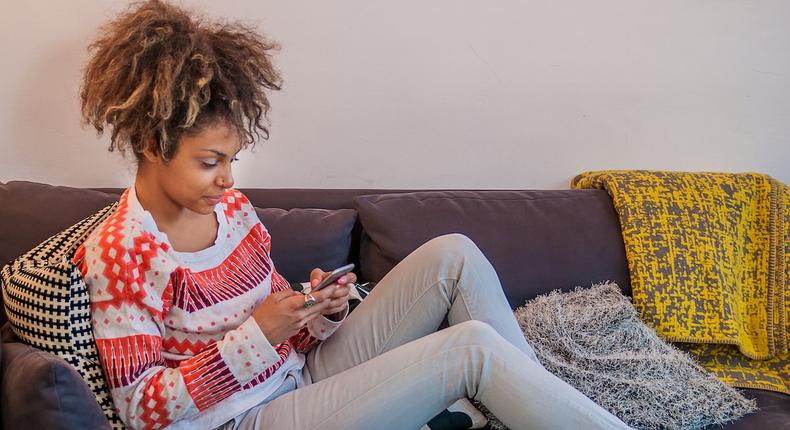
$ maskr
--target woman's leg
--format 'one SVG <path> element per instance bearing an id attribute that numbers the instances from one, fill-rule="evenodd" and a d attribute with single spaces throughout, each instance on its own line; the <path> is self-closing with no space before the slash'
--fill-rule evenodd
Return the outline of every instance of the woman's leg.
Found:
<path id="1" fill-rule="evenodd" d="M 461 234 L 448 234 L 430 240 L 411 253 L 388 273 L 334 334 L 307 355 L 307 365 L 314 381 L 318 381 L 360 364 L 387 351 L 436 331 L 446 315 L 451 326 L 472 319 L 485 322 L 532 360 L 537 361 L 534 352 L 525 340 L 502 290 L 501 284 L 494 268 L 471 239 Z"/>
<path id="2" fill-rule="evenodd" d="M 415 430 L 460 397 L 474 398 L 480 401 L 511 429 L 607 429 L 628 428 L 625 424 L 534 362 L 487 324 L 479 321 L 466 321 L 393 349 L 345 371 L 284 395 L 261 407 L 251 410 L 241 421 L 238 429 L 363 430 Z"/>

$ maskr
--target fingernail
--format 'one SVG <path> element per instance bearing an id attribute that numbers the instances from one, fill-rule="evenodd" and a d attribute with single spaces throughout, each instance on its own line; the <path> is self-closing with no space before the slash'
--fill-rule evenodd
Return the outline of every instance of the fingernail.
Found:
<path id="1" fill-rule="evenodd" d="M 345 283 L 346 281 L 346 277 L 342 277 L 338 279 L 338 283 Z"/>

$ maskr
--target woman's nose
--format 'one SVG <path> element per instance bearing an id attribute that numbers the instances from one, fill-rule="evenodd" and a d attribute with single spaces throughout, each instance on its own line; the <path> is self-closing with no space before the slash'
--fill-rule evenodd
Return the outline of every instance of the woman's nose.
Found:
<path id="1" fill-rule="evenodd" d="M 229 168 L 228 169 L 225 174 L 222 175 L 217 178 L 217 182 L 220 187 L 225 188 L 232 188 L 234 183 L 233 175 L 232 174 Z"/>

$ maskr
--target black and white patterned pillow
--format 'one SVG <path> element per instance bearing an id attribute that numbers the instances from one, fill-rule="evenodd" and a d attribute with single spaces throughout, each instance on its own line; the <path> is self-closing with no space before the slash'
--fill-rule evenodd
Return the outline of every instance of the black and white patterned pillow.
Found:
<path id="1" fill-rule="evenodd" d="M 113 429 L 125 429 L 117 414 L 101 366 L 91 326 L 91 312 L 88 291 L 78 267 L 71 261 L 75 251 L 91 232 L 118 207 L 116 202 L 46 240 L 25 254 L 5 266 L 0 273 L 0 282 L 7 316 L 15 334 L 25 343 L 58 356 L 73 366 L 89 386 Z"/>

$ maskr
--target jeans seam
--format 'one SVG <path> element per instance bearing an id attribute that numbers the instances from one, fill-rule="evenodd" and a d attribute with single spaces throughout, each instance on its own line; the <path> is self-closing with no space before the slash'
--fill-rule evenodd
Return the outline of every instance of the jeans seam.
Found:
<path id="1" fill-rule="evenodd" d="M 471 320 L 475 319 L 471 312 L 471 310 L 469 307 L 469 300 L 463 288 L 461 288 L 457 287 L 457 291 L 458 290 L 465 308 L 466 309 L 470 319 Z M 458 282 L 460 281 L 456 280 L 456 284 L 460 283 Z"/>
<path id="2" fill-rule="evenodd" d="M 323 428 L 323 424 L 349 407 L 358 399 L 362 398 L 368 393 L 394 379 L 398 378 L 399 376 L 413 367 L 423 363 L 429 357 L 427 357 L 401 370 L 380 383 L 360 394 L 348 402 L 342 407 L 334 412 L 312 428 L 315 429 Z M 431 358 L 435 357 L 437 355 L 447 354 L 454 350 L 472 347 L 478 347 L 488 351 L 493 355 L 494 355 L 493 351 L 483 345 L 469 344 L 467 345 L 457 346 L 444 350 L 440 351 L 436 354 L 433 354 Z"/>
<path id="3" fill-rule="evenodd" d="M 456 279 L 449 277 L 451 278 L 442 278 L 438 280 L 423 291 L 412 303 L 404 314 L 399 320 L 396 325 L 390 332 L 386 339 L 382 344 L 376 351 L 375 356 L 380 355 L 385 346 L 389 343 L 391 339 L 394 334 L 402 324 L 406 317 L 413 309 L 423 296 L 429 292 L 433 288 L 440 283 L 444 281 L 451 280 L 458 282 Z"/>

